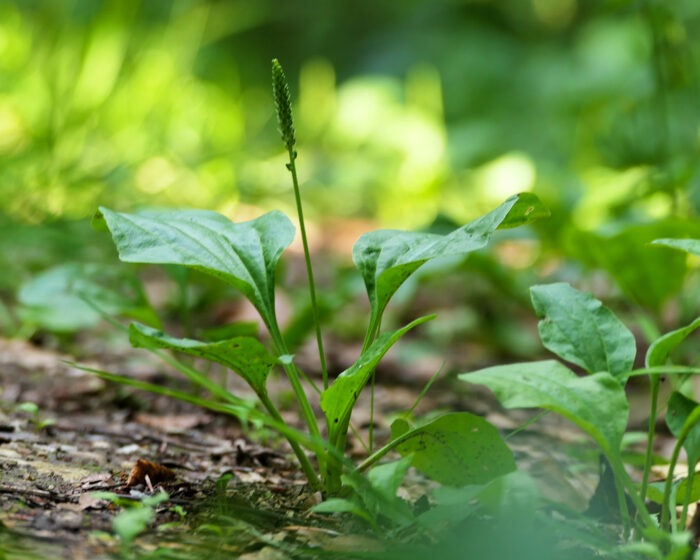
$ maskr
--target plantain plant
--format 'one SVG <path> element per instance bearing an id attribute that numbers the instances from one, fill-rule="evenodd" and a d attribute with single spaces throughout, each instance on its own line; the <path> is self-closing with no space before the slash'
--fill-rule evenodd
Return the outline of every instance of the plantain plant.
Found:
<path id="1" fill-rule="evenodd" d="M 610 469 L 614 490 L 610 508 L 622 522 L 628 541 L 624 547 L 658 558 L 691 558 L 697 536 L 685 532 L 689 505 L 700 500 L 700 485 L 694 471 L 700 458 L 700 404 L 679 391 L 673 391 L 667 404 L 666 423 L 676 440 L 668 466 L 668 477 L 662 482 L 650 482 L 656 423 L 660 408 L 659 387 L 663 377 L 678 378 L 700 373 L 700 368 L 673 364 L 672 352 L 700 326 L 700 318 L 685 326 L 656 337 L 650 344 L 644 356 L 644 367 L 635 367 L 637 348 L 633 333 L 599 300 L 564 283 L 533 286 L 530 291 L 533 306 L 539 320 L 538 331 L 544 346 L 563 360 L 583 370 L 584 375 L 578 375 L 558 359 L 495 366 L 458 376 L 466 383 L 484 385 L 492 390 L 505 408 L 540 408 L 560 414 L 578 426 L 594 440 Z M 630 407 L 625 388 L 629 378 L 646 375 L 650 381 L 649 421 L 641 482 L 634 481 L 626 469 L 623 454 L 623 438 L 626 432 Z M 700 241 L 663 239 L 655 243 L 700 254 Z M 685 451 L 689 464 L 688 475 L 676 478 L 674 474 L 681 451 Z"/>
<path id="2" fill-rule="evenodd" d="M 353 408 L 362 390 L 373 383 L 376 367 L 391 347 L 410 330 L 433 318 L 425 315 L 394 331 L 382 330 L 382 317 L 394 293 L 417 269 L 430 260 L 449 255 L 463 255 L 484 248 L 497 230 L 527 224 L 550 214 L 535 195 L 526 193 L 513 196 L 489 213 L 446 235 L 381 229 L 362 235 L 353 248 L 353 260 L 363 278 L 370 304 L 369 322 L 360 355 L 350 367 L 332 379 L 325 360 L 312 266 L 304 222 L 301 192 L 297 177 L 297 153 L 290 92 L 283 70 L 277 59 L 272 61 L 272 87 L 279 129 L 287 154 L 307 269 L 310 302 L 313 310 L 322 384 L 319 388 L 308 373 L 301 370 L 290 351 L 275 313 L 275 293 L 277 264 L 296 233 L 290 218 L 275 210 L 247 222 L 235 223 L 215 212 L 202 210 L 153 211 L 129 214 L 101 207 L 92 222 L 99 229 L 108 229 L 123 262 L 181 266 L 207 273 L 238 289 L 256 309 L 270 336 L 267 345 L 254 336 L 240 336 L 212 343 L 186 338 L 176 338 L 138 322 L 129 326 L 131 345 L 159 352 L 208 394 L 204 397 L 150 384 L 106 372 L 95 372 L 106 378 L 164 394 L 245 419 L 253 418 L 276 430 L 287 439 L 311 487 L 327 496 L 337 495 L 347 477 L 375 466 L 390 450 L 397 450 L 411 464 L 440 483 L 459 486 L 484 483 L 515 469 L 514 457 L 495 428 L 479 417 L 466 413 L 453 413 L 415 428 L 403 420 L 394 426 L 392 441 L 375 450 L 371 444 L 367 458 L 358 465 L 351 464 L 344 455 Z M 218 363 L 245 380 L 258 398 L 254 406 L 226 390 L 199 371 L 169 357 L 161 351 L 169 350 Z M 267 390 L 268 375 L 276 367 L 282 368 L 293 392 L 303 429 L 286 424 Z"/>

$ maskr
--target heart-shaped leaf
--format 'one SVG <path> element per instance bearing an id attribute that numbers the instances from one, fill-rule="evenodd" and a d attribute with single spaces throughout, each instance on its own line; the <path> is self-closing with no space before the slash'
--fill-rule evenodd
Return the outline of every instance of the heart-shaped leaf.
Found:
<path id="1" fill-rule="evenodd" d="M 544 408 L 558 413 L 570 420 L 590 435 L 607 455 L 618 455 L 627 422 L 629 409 L 624 389 L 620 382 L 607 371 L 580 378 L 560 362 L 550 360 L 491 367 L 471 373 L 461 374 L 458 379 L 466 382 L 484 385 L 491 389 L 505 408 Z"/>
<path id="2" fill-rule="evenodd" d="M 432 319 L 434 315 L 420 317 L 404 327 L 393 332 L 380 335 L 352 366 L 339 375 L 330 387 L 321 394 L 321 407 L 327 418 L 329 429 L 329 440 L 334 443 L 338 435 L 346 433 L 351 411 L 362 389 L 370 378 L 377 365 L 389 349 L 408 331 L 418 325 Z"/>
<path id="3" fill-rule="evenodd" d="M 234 371 L 247 381 L 253 390 L 259 395 L 265 394 L 267 377 L 276 360 L 258 340 L 250 337 L 238 337 L 220 342 L 208 343 L 190 339 L 180 339 L 169 336 L 160 331 L 141 324 L 131 324 L 129 330 L 131 343 L 134 347 L 147 348 L 157 348 L 174 350 L 205 359 L 221 364 Z"/>
<path id="4" fill-rule="evenodd" d="M 281 212 L 273 211 L 248 222 L 234 223 L 224 216 L 214 212 L 199 210 L 152 212 L 141 215 L 120 213 L 101 207 L 93 222 L 97 229 L 106 226 L 110 231 L 122 261 L 128 262 L 183 265 L 213 275 L 238 288 L 254 305 L 269 328 L 274 322 L 274 296 L 275 272 L 280 256 L 293 240 L 294 228 L 289 219 Z"/>
<path id="5" fill-rule="evenodd" d="M 360 237 L 353 249 L 353 260 L 362 274 L 370 301 L 373 324 L 378 320 L 390 299 L 396 291 L 411 274 L 426 262 L 437 257 L 466 254 L 486 246 L 492 234 L 498 229 L 516 227 L 547 216 L 549 212 L 535 195 L 530 193 L 523 193 L 509 198 L 499 207 L 487 214 L 447 235 L 389 230 L 379 230 L 367 233 Z"/>
<path id="6" fill-rule="evenodd" d="M 632 369 L 636 353 L 636 343 L 633 334 L 614 314 L 592 295 L 581 292 L 564 283 L 553 284 L 533 286 L 530 290 L 533 306 L 540 320 L 538 328 L 544 346 L 565 360 L 580 366 L 590 373 L 605 371 L 621 378 Z"/>
<path id="7" fill-rule="evenodd" d="M 411 465 L 440 484 L 452 486 L 463 486 L 473 484 L 482 484 L 515 470 L 515 461 L 512 453 L 494 426 L 481 417 L 465 412 L 447 414 L 425 425 L 406 432 L 404 424 L 397 428 L 392 427 L 392 434 L 402 433 L 401 442 L 395 449 L 403 456 L 413 456 Z"/>

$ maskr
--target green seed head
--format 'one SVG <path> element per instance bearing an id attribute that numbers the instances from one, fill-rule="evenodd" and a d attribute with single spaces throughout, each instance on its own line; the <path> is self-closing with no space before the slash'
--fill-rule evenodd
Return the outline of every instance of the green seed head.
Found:
<path id="1" fill-rule="evenodd" d="M 284 142 L 287 148 L 291 149 L 294 145 L 296 141 L 292 115 L 291 102 L 291 97 L 288 84 L 282 67 L 277 59 L 272 59 L 272 82 L 273 94 L 277 117 L 279 125 L 279 131 Z"/>

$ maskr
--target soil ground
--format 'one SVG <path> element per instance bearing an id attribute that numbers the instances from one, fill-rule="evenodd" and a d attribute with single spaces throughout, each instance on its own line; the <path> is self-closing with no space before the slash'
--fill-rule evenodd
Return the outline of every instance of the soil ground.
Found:
<path id="1" fill-rule="evenodd" d="M 71 364 L 76 359 L 32 342 L 0 339 L 0 466 L 0 523 L 0 558 L 43 558 L 90 559 L 136 557 L 155 551 L 169 551 L 158 557 L 289 558 L 285 550 L 371 550 L 382 546 L 376 539 L 339 525 L 335 519 L 308 512 L 320 497 L 310 492 L 283 443 L 265 430 L 245 431 L 235 419 L 207 412 L 180 402 L 109 384 Z M 595 486 L 595 471 L 571 473 L 561 466 L 581 441 L 581 435 L 558 422 L 542 422 L 536 432 L 524 433 L 511 442 L 520 463 L 546 481 L 545 492 L 582 509 Z M 147 353 L 124 348 L 117 352 L 94 350 L 81 364 L 158 383 L 177 385 L 184 381 L 167 373 L 162 363 Z M 387 433 L 392 412 L 410 408 L 423 386 L 429 367 L 393 375 L 390 359 L 385 383 L 377 386 L 377 434 Z M 115 536 L 113 522 L 123 508 L 93 493 L 107 490 L 134 504 L 162 488 L 169 492 L 169 500 L 157 506 L 148 530 L 129 548 Z M 485 396 L 459 394 L 451 383 L 437 384 L 421 404 L 423 410 L 471 410 L 488 415 L 490 420 L 505 429 L 516 427 L 521 419 L 506 416 Z M 414 472 L 403 490 L 409 498 L 418 498 L 426 483 Z M 366 428 L 369 410 L 367 401 L 361 401 L 354 419 L 361 430 Z M 39 407 L 36 414 L 20 405 L 29 402 Z M 283 392 L 274 382 L 271 394 Z M 161 472 L 143 460 L 165 468 Z"/>

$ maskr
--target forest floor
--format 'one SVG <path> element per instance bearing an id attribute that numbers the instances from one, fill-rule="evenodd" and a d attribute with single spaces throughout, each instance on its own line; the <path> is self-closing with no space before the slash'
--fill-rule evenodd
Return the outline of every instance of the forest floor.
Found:
<path id="1" fill-rule="evenodd" d="M 1 340 L 0 345 L 0 375 L 2 405 L 0 417 L 0 463 L 3 472 L 0 484 L 0 542 L 7 558 L 111 558 L 123 550 L 125 544 L 115 537 L 113 523 L 121 508 L 94 492 L 109 491 L 133 503 L 164 488 L 170 499 L 153 507 L 155 518 L 136 542 L 141 551 L 163 548 L 211 557 L 212 537 L 202 528 L 215 512 L 229 521 L 215 548 L 226 557 L 286 558 L 285 549 L 361 550 L 382 548 L 379 540 L 360 532 L 349 533 L 332 518 L 308 512 L 320 497 L 308 491 L 305 480 L 287 454 L 286 446 L 264 430 L 245 432 L 236 420 L 207 412 L 180 402 L 111 385 L 71 364 L 72 358 L 25 341 Z M 522 450 L 532 468 L 549 470 L 549 492 L 565 492 L 582 507 L 595 482 L 579 475 L 576 482 L 557 471 L 554 445 L 541 446 L 550 437 L 545 426 L 537 444 L 521 439 Z M 158 383 L 183 383 L 165 375 L 161 364 L 150 356 L 132 351 L 83 363 Z M 396 383 L 378 386 L 376 402 L 381 404 L 375 419 L 378 433 L 386 432 L 391 411 L 410 409 L 422 386 Z M 466 408 L 465 396 L 439 384 L 420 405 L 426 410 L 457 410 Z M 487 400 L 481 402 L 481 413 L 491 408 L 490 419 L 507 428 L 518 424 L 502 414 Z M 556 437 L 573 444 L 581 439 L 573 430 L 556 428 Z M 363 400 L 355 416 L 360 426 L 370 410 Z M 18 405 L 29 402 L 38 406 L 36 415 Z M 423 483 L 415 474 L 413 494 L 419 494 Z"/>
<path id="2" fill-rule="evenodd" d="M 117 351 L 101 347 L 95 335 L 87 341 L 77 340 L 78 347 L 93 347 L 78 359 L 32 341 L 0 340 L 0 558 L 35 558 L 98 559 L 107 558 L 207 558 L 282 559 L 354 551 L 381 551 L 385 543 L 346 519 L 309 512 L 321 497 L 310 492 L 286 445 L 264 428 L 243 428 L 237 420 L 176 401 L 108 383 L 76 366 L 76 362 L 86 366 L 136 377 L 144 381 L 188 387 L 152 355 L 125 347 Z M 597 485 L 597 457 L 578 430 L 551 415 L 509 440 L 519 465 L 541 481 L 541 492 L 582 512 Z M 388 356 L 377 379 L 375 426 L 378 437 L 387 437 L 394 414 L 410 409 L 439 362 L 415 362 L 412 372 Z M 417 413 L 464 410 L 484 415 L 505 433 L 516 428 L 533 413 L 505 414 L 487 393 L 461 390 L 453 378 L 437 382 L 420 404 Z M 126 509 L 154 516 L 143 523 L 148 528 L 129 541 L 119 537 L 115 521 Z M 408 500 L 417 500 L 430 484 L 411 470 L 401 493 Z M 369 422 L 369 400 L 361 398 L 352 420 L 363 434 Z M 162 489 L 168 493 L 168 501 L 144 507 L 143 500 Z M 271 379 L 271 394 L 279 401 L 285 398 L 283 379 Z M 361 458 L 363 450 L 353 438 L 350 454 Z M 111 500 L 95 492 L 113 492 Z M 291 409 L 284 419 L 295 422 Z M 21 403 L 34 403 L 36 413 Z"/>

